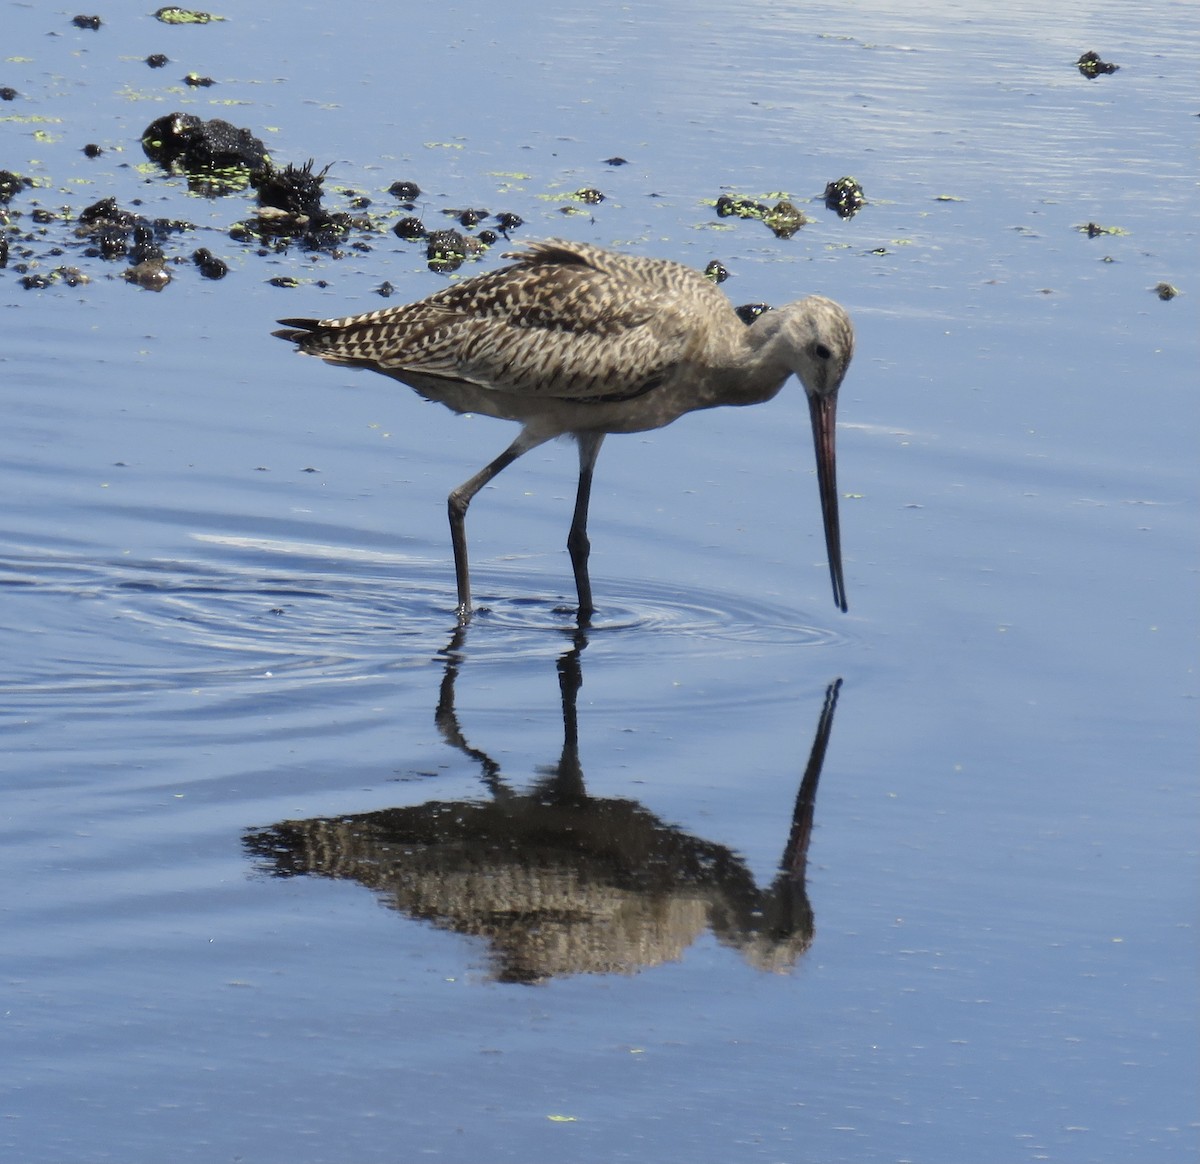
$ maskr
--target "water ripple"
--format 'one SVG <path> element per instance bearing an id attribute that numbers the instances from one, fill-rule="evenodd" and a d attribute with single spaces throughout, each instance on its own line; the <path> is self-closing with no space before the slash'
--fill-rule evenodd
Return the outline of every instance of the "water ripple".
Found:
<path id="1" fill-rule="evenodd" d="M 11 595 L 0 630 L 6 642 L 7 667 L 0 681 L 13 711 L 15 698 L 37 703 L 63 696 L 115 697 L 138 691 L 255 684 L 265 679 L 307 684 L 341 682 L 429 664 L 455 629 L 452 582 L 445 562 L 303 543 L 207 536 L 201 540 L 221 543 L 225 552 L 218 560 L 100 559 L 80 553 L 28 548 L 0 554 L 0 591 Z M 804 622 L 792 609 L 736 594 L 693 587 L 602 579 L 604 598 L 588 637 L 632 659 L 740 653 L 748 649 L 821 647 L 844 641 L 844 633 Z M 468 647 L 472 656 L 505 661 L 556 656 L 573 624 L 573 607 L 546 592 L 546 574 L 504 565 L 484 572 Z"/>

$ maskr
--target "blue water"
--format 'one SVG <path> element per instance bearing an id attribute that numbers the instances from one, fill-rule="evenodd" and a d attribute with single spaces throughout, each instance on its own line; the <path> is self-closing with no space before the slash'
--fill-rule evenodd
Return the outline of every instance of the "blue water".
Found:
<path id="1" fill-rule="evenodd" d="M 0 165 L 38 181 L 8 208 L 22 233 L 34 207 L 79 209 L 103 195 L 197 225 L 179 252 L 207 245 L 232 266 L 219 284 L 181 263 L 160 295 L 126 285 L 115 266 L 32 243 L 0 273 L 0 717 L 4 804 L 0 1146 L 19 1160 L 466 1160 L 1188 1161 L 1197 1154 L 1196 444 L 1200 269 L 1193 167 L 1195 7 L 944 7 L 901 17 L 890 8 L 429 6 L 291 5 L 286 17 L 235 1 L 208 27 L 167 28 L 141 12 L 106 14 L 99 33 L 74 29 L 66 15 L 5 3 Z M 793 383 L 769 406 L 690 415 L 664 431 L 607 441 L 598 466 L 591 525 L 598 624 L 582 644 L 570 636 L 572 448 L 535 450 L 475 500 L 469 526 L 480 615 L 458 641 L 444 497 L 512 439 L 504 424 L 454 416 L 387 379 L 301 360 L 269 333 L 276 317 L 368 311 L 386 278 L 402 302 L 442 287 L 419 248 L 383 233 L 343 257 L 256 253 L 227 237 L 249 197 L 205 200 L 144 164 L 138 140 L 146 123 L 175 109 L 225 117 L 262 135 L 278 161 L 332 163 L 327 187 L 364 192 L 392 214 L 391 182 L 417 180 L 427 222 L 446 205 L 512 210 L 528 221 L 513 240 L 560 235 L 730 270 L 733 301 L 780 303 L 815 290 L 846 304 L 859 335 L 838 418 L 848 616 L 831 605 L 804 403 Z M 805 879 L 778 876 L 828 684 L 843 679 L 817 795 Z M 719 192 L 795 201 L 813 220 L 790 241 L 712 211 Z M 17 262 L 79 264 L 89 285 L 24 291 Z M 842 222 L 819 202 L 825 183 L 848 173 L 863 183 L 870 205 Z M 510 814 L 512 845 L 443 827 Z M 1073 63 L 1091 48 L 1122 69 L 1088 82 Z M 744 903 L 794 909 L 769 935 Z M 607 201 L 564 215 L 581 186 L 600 187 Z M 179 83 L 193 69 L 219 81 L 207 91 Z"/>

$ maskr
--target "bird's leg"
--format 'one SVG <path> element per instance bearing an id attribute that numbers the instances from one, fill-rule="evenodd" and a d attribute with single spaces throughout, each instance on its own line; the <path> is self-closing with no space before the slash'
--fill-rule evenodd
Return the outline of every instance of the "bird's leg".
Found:
<path id="1" fill-rule="evenodd" d="M 471 599 L 465 523 L 466 512 L 473 497 L 502 471 L 529 450 L 545 442 L 550 437 L 532 435 L 524 429 L 507 449 L 476 474 L 449 494 L 448 508 L 455 565 L 458 600 L 457 612 L 460 623 L 466 623 L 471 614 Z"/>
<path id="2" fill-rule="evenodd" d="M 582 627 L 588 624 L 594 611 L 588 565 L 590 545 L 586 527 L 594 467 L 605 433 L 578 433 L 580 471 L 575 509 L 567 543 L 575 577 L 579 602 L 578 621 Z"/>

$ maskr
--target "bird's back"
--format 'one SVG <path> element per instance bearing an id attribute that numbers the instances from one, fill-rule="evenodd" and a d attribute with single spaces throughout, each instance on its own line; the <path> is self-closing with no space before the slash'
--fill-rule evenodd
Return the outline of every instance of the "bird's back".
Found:
<path id="1" fill-rule="evenodd" d="M 511 265 L 453 285 L 415 303 L 332 321 L 284 320 L 289 330 L 274 333 L 297 343 L 303 351 L 334 363 L 368 367 L 406 381 L 434 396 L 439 379 L 493 393 L 585 403 L 601 403 L 632 399 L 652 391 L 682 366 L 701 359 L 705 345 L 743 328 L 727 298 L 703 275 L 678 263 L 617 253 L 583 243 L 552 241 L 532 244 Z"/>

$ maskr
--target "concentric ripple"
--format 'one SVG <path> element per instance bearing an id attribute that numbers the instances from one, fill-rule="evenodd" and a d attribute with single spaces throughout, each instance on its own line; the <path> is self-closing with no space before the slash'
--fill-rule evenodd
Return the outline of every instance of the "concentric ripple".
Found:
<path id="1" fill-rule="evenodd" d="M 605 578 L 596 583 L 598 608 L 589 630 L 591 634 L 643 635 L 652 638 L 655 651 L 669 650 L 672 640 L 686 641 L 686 650 L 692 654 L 705 639 L 713 644 L 755 643 L 774 646 L 815 647 L 842 641 L 843 636 L 830 628 L 801 622 L 795 610 L 725 591 Z M 515 630 L 564 629 L 574 625 L 574 603 L 562 599 L 554 600 L 538 595 L 539 585 L 544 592 L 546 577 L 505 570 L 503 577 L 509 596 L 491 595 L 486 588 L 476 601 L 479 624 Z"/>
<path id="2" fill-rule="evenodd" d="M 452 578 L 445 562 L 313 544 L 204 535 L 209 555 L 203 560 L 105 560 L 38 547 L 0 555 L 0 591 L 9 595 L 0 632 L 5 640 L 6 668 L 0 679 L 11 713 L 27 702 L 81 699 L 112 701 L 146 690 L 257 687 L 266 677 L 278 683 L 343 683 L 401 669 L 427 666 L 456 632 Z M 635 657 L 730 653 L 751 646 L 821 647 L 842 641 L 841 633 L 804 623 L 785 607 L 718 591 L 602 579 L 601 604 L 588 637 Z M 480 572 L 478 606 L 470 631 L 471 655 L 511 660 L 552 655 L 562 650 L 562 633 L 574 629 L 574 607 L 547 591 L 547 575 L 505 565 Z"/>

